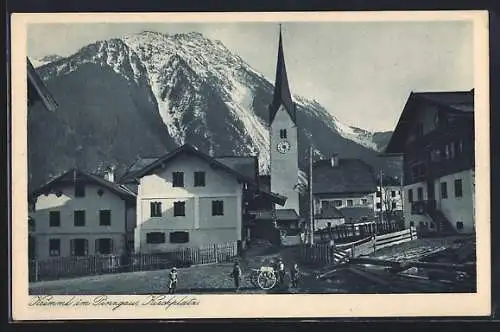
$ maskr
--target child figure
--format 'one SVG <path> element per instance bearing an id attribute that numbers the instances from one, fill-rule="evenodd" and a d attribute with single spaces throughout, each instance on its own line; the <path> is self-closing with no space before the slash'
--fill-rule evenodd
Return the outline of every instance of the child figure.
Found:
<path id="1" fill-rule="evenodd" d="M 177 278 L 178 276 L 176 267 L 173 267 L 169 274 L 169 287 L 168 285 L 169 290 L 168 293 L 170 294 L 174 294 L 176 289 L 177 283 Z"/>
<path id="2" fill-rule="evenodd" d="M 294 264 L 293 268 L 291 270 L 291 278 L 292 288 L 297 288 L 298 286 L 298 281 L 300 276 L 300 272 L 298 266 L 298 264 Z"/>
<path id="3" fill-rule="evenodd" d="M 230 275 L 233 278 L 236 291 L 239 291 L 242 272 L 238 262 L 235 262 L 233 268 L 233 269 Z"/>

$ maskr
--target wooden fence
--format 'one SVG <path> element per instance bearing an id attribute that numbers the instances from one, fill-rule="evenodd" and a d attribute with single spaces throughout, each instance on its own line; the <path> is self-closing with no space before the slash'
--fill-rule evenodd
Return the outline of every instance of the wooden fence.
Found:
<path id="1" fill-rule="evenodd" d="M 351 258 L 368 255 L 373 253 L 379 249 L 417 239 L 417 234 L 416 230 L 414 227 L 401 231 L 391 233 L 382 235 L 378 235 L 368 236 L 357 241 L 332 246 L 328 244 L 318 244 L 310 245 L 306 244 L 301 246 L 301 257 L 304 263 L 325 264 L 337 264 L 342 262 L 349 258 Z"/>
<path id="2" fill-rule="evenodd" d="M 315 232 L 315 242 L 328 242 L 331 238 L 337 242 L 342 242 L 347 241 L 351 242 L 368 237 L 367 236 L 389 234 L 395 232 L 404 230 L 404 224 L 400 222 L 385 222 L 381 223 L 375 222 L 365 222 L 367 223 L 349 224 L 345 224 L 333 226 L 330 229 L 326 228 Z"/>
<path id="3" fill-rule="evenodd" d="M 217 244 L 196 248 L 184 248 L 168 252 L 148 253 L 137 253 L 126 255 L 100 255 L 80 257 L 68 257 L 54 258 L 40 261 L 31 259 L 29 269 L 29 281 L 53 280 L 63 278 L 70 278 L 103 274 L 140 271 L 164 269 L 175 266 L 180 267 L 185 267 L 193 265 L 210 264 L 222 262 L 229 262 L 237 255 L 238 251 L 237 241 L 223 244 Z"/>

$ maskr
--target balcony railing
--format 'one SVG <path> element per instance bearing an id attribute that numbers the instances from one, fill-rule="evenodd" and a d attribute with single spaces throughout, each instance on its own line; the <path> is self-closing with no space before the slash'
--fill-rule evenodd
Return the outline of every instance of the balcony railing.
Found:
<path id="1" fill-rule="evenodd" d="M 416 201 L 411 203 L 411 213 L 414 214 L 427 214 L 431 212 L 436 209 L 436 201 L 434 200 L 423 200 L 419 201 Z"/>

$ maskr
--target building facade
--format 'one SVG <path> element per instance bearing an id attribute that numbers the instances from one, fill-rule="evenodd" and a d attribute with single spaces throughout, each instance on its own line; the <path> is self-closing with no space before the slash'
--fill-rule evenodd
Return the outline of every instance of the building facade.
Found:
<path id="1" fill-rule="evenodd" d="M 404 186 L 405 199 L 404 206 L 404 215 L 407 226 L 414 225 L 423 231 L 471 233 L 475 232 L 474 155 L 474 90 L 459 92 L 443 92 L 411 93 L 386 151 L 388 153 L 399 153 L 403 155 Z"/>
<path id="2" fill-rule="evenodd" d="M 73 169 L 46 184 L 33 193 L 34 208 L 31 214 L 31 230 L 30 235 L 32 252 L 32 257 L 41 260 L 60 257 L 117 254 L 124 254 L 131 250 L 128 240 L 135 225 L 135 196 L 125 188 L 105 180 L 97 176 Z"/>
<path id="3" fill-rule="evenodd" d="M 381 184 L 380 177 L 377 182 L 377 190 L 374 196 L 374 210 L 376 215 L 381 219 L 385 221 L 398 217 L 398 218 L 402 217 L 403 211 L 403 199 L 404 193 L 401 179 L 384 176 Z"/>
<path id="4" fill-rule="evenodd" d="M 376 180 L 369 165 L 358 159 L 341 159 L 336 154 L 328 160 L 321 160 L 313 164 L 313 174 L 312 178 L 313 184 L 313 200 L 316 229 L 322 228 L 325 220 L 333 219 L 330 221 L 325 221 L 337 224 L 346 223 L 353 223 L 364 222 L 368 220 L 372 220 L 374 216 L 374 198 L 376 190 Z"/>
<path id="5" fill-rule="evenodd" d="M 135 177 L 138 181 L 137 198 L 137 225 L 135 231 L 135 252 L 160 252 L 189 247 L 202 247 L 208 245 L 242 241 L 245 237 L 243 228 L 244 202 L 243 198 L 248 187 L 255 185 L 254 179 L 247 177 L 234 169 L 188 145 L 184 145 L 135 173 Z"/>

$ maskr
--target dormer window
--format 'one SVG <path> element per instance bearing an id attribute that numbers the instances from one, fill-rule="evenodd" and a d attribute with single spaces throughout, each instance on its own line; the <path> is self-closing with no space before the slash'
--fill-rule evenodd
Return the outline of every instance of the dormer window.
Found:
<path id="1" fill-rule="evenodd" d="M 287 137 L 287 130 L 285 129 L 280 129 L 280 138 L 282 139 L 286 139 Z"/>

